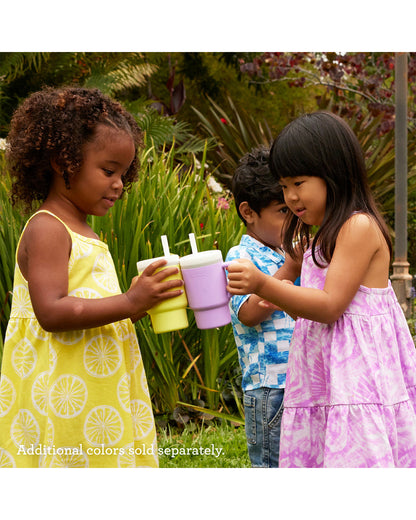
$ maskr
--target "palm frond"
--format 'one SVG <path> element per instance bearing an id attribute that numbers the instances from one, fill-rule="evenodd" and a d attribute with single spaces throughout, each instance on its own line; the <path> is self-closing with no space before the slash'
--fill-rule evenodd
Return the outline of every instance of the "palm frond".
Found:
<path id="1" fill-rule="evenodd" d="M 145 84 L 147 78 L 157 71 L 157 65 L 146 63 L 143 57 L 140 53 L 128 53 L 122 57 L 116 53 L 115 55 L 111 54 L 102 56 L 100 60 L 94 62 L 89 59 L 89 64 L 91 68 L 91 72 L 84 84 L 84 86 L 98 88 L 108 95 L 115 94 L 123 90 L 141 86 Z"/>
<path id="2" fill-rule="evenodd" d="M 158 68 L 154 65 L 145 63 L 134 65 L 130 65 L 126 63 L 121 63 L 119 67 L 109 73 L 109 76 L 112 80 L 112 92 L 117 92 L 124 89 L 136 87 L 145 84 L 147 77 L 152 75 Z"/>
<path id="3" fill-rule="evenodd" d="M 4 52 L 0 54 L 0 78 L 3 82 L 8 83 L 25 74 L 27 71 L 32 69 L 38 72 L 44 62 L 48 60 L 50 56 L 49 52 Z"/>
<path id="4" fill-rule="evenodd" d="M 155 111 L 150 109 L 136 118 L 139 125 L 144 132 L 145 132 L 147 141 L 149 142 L 153 141 L 153 144 L 157 149 L 166 144 L 170 145 L 173 141 L 174 137 L 174 129 L 175 123 L 172 118 L 161 116 Z"/>

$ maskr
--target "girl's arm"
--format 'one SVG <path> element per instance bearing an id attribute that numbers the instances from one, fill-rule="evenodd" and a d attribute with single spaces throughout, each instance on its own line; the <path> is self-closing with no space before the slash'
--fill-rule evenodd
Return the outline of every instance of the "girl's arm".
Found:
<path id="1" fill-rule="evenodd" d="M 260 271 L 250 262 L 246 260 L 233 261 L 228 267 L 229 291 L 233 294 L 244 294 L 253 292 L 283 309 L 289 314 L 324 323 L 333 323 L 342 315 L 352 300 L 360 285 L 367 285 L 366 281 L 371 281 L 373 287 L 386 287 L 388 279 L 388 259 L 386 255 L 387 246 L 376 224 L 368 217 L 364 215 L 355 215 L 344 224 L 338 236 L 336 246 L 331 263 L 328 270 L 323 290 L 293 286 L 266 275 Z"/>
<path id="2" fill-rule="evenodd" d="M 249 298 L 243 304 L 240 308 L 238 315 L 239 320 L 245 325 L 249 327 L 253 327 L 259 324 L 271 316 L 272 313 L 279 309 L 262 306 L 260 303 L 265 299 L 255 294 L 251 294 Z M 288 255 L 286 255 L 285 263 L 277 271 L 273 276 L 275 278 L 279 280 L 290 280 L 294 282 L 300 274 L 301 263 L 295 261 Z"/>
<path id="3" fill-rule="evenodd" d="M 22 268 L 22 273 L 28 281 L 30 296 L 35 314 L 41 326 L 47 331 L 54 332 L 84 329 L 103 325 L 134 316 L 140 316 L 157 303 L 165 299 L 181 294 L 181 289 L 166 293 L 167 289 L 180 286 L 181 280 L 161 281 L 166 277 L 178 271 L 174 266 L 154 274 L 155 269 L 163 265 L 165 261 L 160 261 L 149 266 L 126 293 L 99 299 L 86 299 L 68 296 L 68 263 L 71 247 L 71 241 L 67 231 L 60 222 L 52 218 L 37 218 L 30 222 L 23 236 L 19 252 L 19 264 Z"/>

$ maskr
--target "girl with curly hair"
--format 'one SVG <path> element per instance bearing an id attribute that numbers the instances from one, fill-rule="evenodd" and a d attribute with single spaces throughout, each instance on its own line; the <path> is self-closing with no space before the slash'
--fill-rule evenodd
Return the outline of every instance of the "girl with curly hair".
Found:
<path id="1" fill-rule="evenodd" d="M 132 321 L 139 319 L 157 302 L 182 294 L 181 280 L 163 280 L 178 271 L 173 267 L 155 273 L 165 263 L 162 259 L 150 265 L 125 293 L 121 293 L 112 259 L 107 247 L 87 224 L 88 215 L 104 216 L 136 178 L 138 169 L 137 152 L 141 142 L 141 132 L 134 119 L 121 105 L 94 89 L 74 88 L 47 88 L 28 97 L 14 114 L 8 139 L 7 157 L 13 181 L 12 200 L 14 204 L 20 202 L 29 210 L 35 200 L 41 202 L 40 208 L 28 220 L 17 247 L 12 309 L 5 340 L 0 386 L 0 457 L 11 466 L 26 467 L 118 467 L 157 466 L 156 434 L 149 393 L 137 339 Z"/>

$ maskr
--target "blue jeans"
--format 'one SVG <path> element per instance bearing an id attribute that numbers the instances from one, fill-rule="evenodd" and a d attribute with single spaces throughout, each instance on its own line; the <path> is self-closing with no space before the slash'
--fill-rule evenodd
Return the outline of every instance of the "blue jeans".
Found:
<path id="1" fill-rule="evenodd" d="M 279 455 L 281 423 L 283 411 L 283 405 L 284 389 L 264 388 L 249 390 L 244 393 L 245 426 L 249 456 L 251 461 L 252 467 L 279 467 Z"/>

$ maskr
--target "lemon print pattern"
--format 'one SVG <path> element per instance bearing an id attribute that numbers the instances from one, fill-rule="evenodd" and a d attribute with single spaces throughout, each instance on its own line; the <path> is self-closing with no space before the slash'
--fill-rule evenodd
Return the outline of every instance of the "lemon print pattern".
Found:
<path id="1" fill-rule="evenodd" d="M 112 263 L 106 254 L 102 253 L 103 254 L 98 255 L 94 264 L 92 274 L 94 280 L 98 285 L 100 287 L 112 293 L 117 293 L 119 289 L 118 288 L 118 282 L 116 278 L 108 276 L 108 272 L 112 265 Z"/>
<path id="2" fill-rule="evenodd" d="M 152 428 L 153 422 L 153 416 L 152 411 L 149 405 L 143 401 L 137 400 L 133 400 L 131 403 L 135 435 L 135 440 L 140 440 L 148 435 Z"/>
<path id="3" fill-rule="evenodd" d="M 5 450 L 1 448 L 0 449 L 0 469 L 3 468 L 12 468 L 16 467 L 13 459 L 11 455 Z"/>
<path id="4" fill-rule="evenodd" d="M 0 416 L 5 416 L 15 402 L 16 396 L 16 392 L 12 382 L 8 379 L 7 375 L 1 378 L 0 387 Z"/>
<path id="5" fill-rule="evenodd" d="M 24 285 L 19 285 L 13 289 L 13 302 L 17 313 L 23 318 L 30 318 L 34 316 L 34 313 L 32 307 L 28 288 Z"/>
<path id="6" fill-rule="evenodd" d="M 96 377 L 106 377 L 115 373 L 118 369 L 122 361 L 121 352 L 117 342 L 110 336 L 96 336 L 89 341 L 86 346 L 84 352 L 84 364 L 88 373 Z"/>
<path id="7" fill-rule="evenodd" d="M 120 450 L 120 453 L 118 457 L 118 463 L 119 467 L 124 468 L 130 468 L 135 467 L 134 452 L 134 445 L 135 444 L 131 443 L 125 446 L 124 446 L 123 450 Z"/>
<path id="8" fill-rule="evenodd" d="M 35 367 L 37 359 L 37 351 L 30 342 L 25 338 L 24 338 L 18 342 L 14 349 L 12 353 L 12 364 L 15 371 L 20 377 L 25 378 L 31 374 Z"/>
<path id="9" fill-rule="evenodd" d="M 98 406 L 89 412 L 84 425 L 84 433 L 87 440 L 94 446 L 111 446 L 118 442 L 122 436 L 123 430 L 123 424 L 119 413 L 115 408 L 108 406 Z"/>
<path id="10" fill-rule="evenodd" d="M 81 448 L 76 446 L 71 447 L 67 446 L 62 448 L 55 453 L 48 467 L 55 468 L 84 468 L 89 466 L 87 454 L 83 452 Z"/>
<path id="11" fill-rule="evenodd" d="M 64 418 L 71 418 L 80 414 L 84 408 L 87 398 L 87 388 L 83 380 L 77 376 L 70 374 L 66 374 L 60 376 L 51 387 L 49 399 L 50 406 L 56 416 Z"/>
<path id="12" fill-rule="evenodd" d="M 72 468 L 106 467 L 158 467 L 155 426 L 145 373 L 135 330 L 131 320 L 125 320 L 101 327 L 77 331 L 50 333 L 40 327 L 32 308 L 27 284 L 16 262 L 11 315 L 6 333 L 0 379 L 0 468 L 27 467 Z M 73 232 L 62 222 L 71 238 L 72 246 L 68 266 L 68 294 L 77 298 L 96 299 L 120 294 L 120 290 L 114 265 L 106 244 L 101 241 L 85 237 Z"/>
<path id="13" fill-rule="evenodd" d="M 40 430 L 39 425 L 31 411 L 24 409 L 20 409 L 18 413 L 13 419 L 11 427 L 11 438 L 17 447 L 22 447 L 26 449 L 30 447 L 37 447 L 40 437 Z"/>
<path id="14" fill-rule="evenodd" d="M 124 374 L 120 380 L 117 387 L 117 393 L 119 401 L 121 406 L 126 412 L 130 412 L 130 383 L 128 374 Z"/>
<path id="15" fill-rule="evenodd" d="M 39 374 L 34 381 L 32 388 L 32 402 L 34 406 L 39 413 L 43 415 L 47 415 L 49 400 L 49 388 L 48 384 L 49 378 L 49 373 L 50 372 L 46 371 Z"/>

